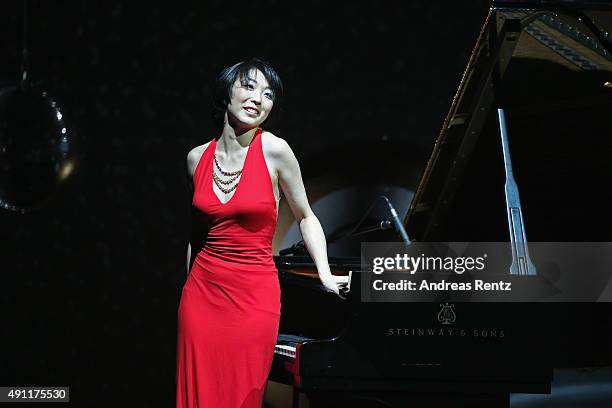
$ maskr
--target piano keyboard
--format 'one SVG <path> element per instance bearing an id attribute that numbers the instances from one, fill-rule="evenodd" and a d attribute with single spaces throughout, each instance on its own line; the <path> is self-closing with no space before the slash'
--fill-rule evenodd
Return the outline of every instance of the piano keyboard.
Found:
<path id="1" fill-rule="evenodd" d="M 294 346 L 289 345 L 277 344 L 275 347 L 274 354 L 289 357 L 293 359 L 295 359 L 296 353 L 296 347 Z"/>

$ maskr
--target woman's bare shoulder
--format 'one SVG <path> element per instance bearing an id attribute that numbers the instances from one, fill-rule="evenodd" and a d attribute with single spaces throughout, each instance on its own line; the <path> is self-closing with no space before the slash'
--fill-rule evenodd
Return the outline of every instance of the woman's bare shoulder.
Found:
<path id="1" fill-rule="evenodd" d="M 188 152 L 187 157 L 187 165 L 189 176 L 193 177 L 195 170 L 200 159 L 202 155 L 207 148 L 211 142 L 206 143 L 195 147 Z"/>
<path id="2" fill-rule="evenodd" d="M 283 139 L 277 136 L 272 133 L 267 131 L 262 131 L 262 147 L 267 156 L 271 157 L 275 159 L 281 157 L 285 154 L 291 150 L 287 142 Z"/>

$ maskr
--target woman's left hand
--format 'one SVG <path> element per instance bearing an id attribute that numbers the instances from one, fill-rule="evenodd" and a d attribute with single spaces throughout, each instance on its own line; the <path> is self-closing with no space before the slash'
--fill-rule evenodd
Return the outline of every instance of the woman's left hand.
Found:
<path id="1" fill-rule="evenodd" d="M 320 277 L 321 282 L 325 289 L 329 292 L 333 292 L 342 299 L 346 299 L 346 296 L 349 290 L 348 284 L 349 278 L 348 276 L 343 276 L 329 275 L 325 277 Z"/>

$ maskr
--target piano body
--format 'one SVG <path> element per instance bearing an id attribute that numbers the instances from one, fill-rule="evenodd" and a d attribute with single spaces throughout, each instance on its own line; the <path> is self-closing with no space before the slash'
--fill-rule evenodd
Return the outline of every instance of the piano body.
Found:
<path id="1" fill-rule="evenodd" d="M 497 108 L 505 110 L 514 175 L 520 190 L 524 224 L 530 241 L 553 242 L 612 241 L 609 214 L 612 140 L 612 34 L 612 5 L 602 1 L 494 1 L 486 19 L 404 221 L 410 239 L 425 242 L 509 242 L 504 189 L 505 176 Z M 282 289 L 282 312 L 280 332 L 270 380 L 294 386 L 294 407 L 299 405 L 298 395 L 305 392 L 312 408 L 332 406 L 371 407 L 428 407 L 441 405 L 457 407 L 509 406 L 510 393 L 550 393 L 554 368 L 612 366 L 612 303 L 455 303 L 457 321 L 450 329 L 436 319 L 442 307 L 438 302 L 361 303 L 359 291 L 360 253 L 348 258 L 329 257 L 333 274 L 343 275 L 353 270 L 351 293 L 346 302 L 321 290 L 313 262 L 304 253 L 275 257 Z M 398 241 L 397 235 L 386 231 L 360 237 L 365 241 Z M 534 259 L 538 272 L 547 270 Z"/>

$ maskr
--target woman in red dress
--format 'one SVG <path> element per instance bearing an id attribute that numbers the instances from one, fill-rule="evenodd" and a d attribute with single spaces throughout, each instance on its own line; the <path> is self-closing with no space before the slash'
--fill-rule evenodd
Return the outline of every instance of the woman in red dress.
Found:
<path id="1" fill-rule="evenodd" d="M 188 248 L 188 278 L 183 287 L 178 313 L 176 398 L 176 408 L 257 408 L 261 406 L 276 341 L 280 315 L 280 292 L 277 272 L 272 256 L 272 240 L 275 229 L 281 189 L 298 223 L 305 245 L 316 265 L 322 285 L 329 291 L 337 294 L 346 289 L 347 278 L 332 276 L 328 265 L 325 238 L 321 225 L 309 206 L 297 161 L 290 147 L 284 140 L 260 128 L 282 94 L 282 82 L 269 63 L 252 58 L 224 69 L 217 79 L 214 107 L 223 127 L 219 137 L 191 150 L 187 156 L 187 167 L 192 190 L 192 238 Z"/>

